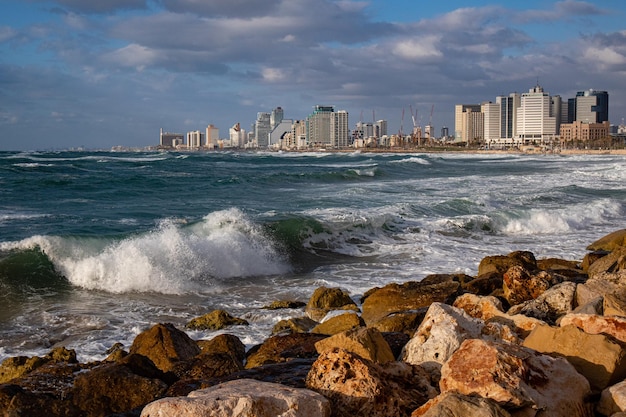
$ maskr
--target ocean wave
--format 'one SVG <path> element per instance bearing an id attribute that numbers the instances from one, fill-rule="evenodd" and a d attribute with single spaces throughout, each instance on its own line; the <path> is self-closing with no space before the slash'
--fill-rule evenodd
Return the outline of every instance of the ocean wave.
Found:
<path id="1" fill-rule="evenodd" d="M 209 214 L 198 223 L 190 225 L 170 219 L 164 221 L 154 230 L 115 241 L 95 238 L 67 238 L 51 236 L 36 236 L 17 242 L 5 242 L 0 245 L 0 251 L 25 251 L 38 249 L 48 257 L 60 275 L 64 276 L 72 285 L 92 290 L 99 290 L 115 293 L 140 292 L 156 292 L 170 294 L 210 291 L 212 286 L 218 286 L 222 280 L 236 279 L 240 277 L 270 275 L 286 273 L 289 269 L 288 263 L 275 242 L 271 241 L 262 229 L 237 208 Z"/>
<path id="2" fill-rule="evenodd" d="M 390 162 L 393 163 L 403 163 L 401 164 L 410 163 L 415 163 L 423 165 L 431 165 L 432 163 L 428 160 L 424 158 L 418 156 L 416 157 L 411 157 L 403 159 L 392 161 Z"/>

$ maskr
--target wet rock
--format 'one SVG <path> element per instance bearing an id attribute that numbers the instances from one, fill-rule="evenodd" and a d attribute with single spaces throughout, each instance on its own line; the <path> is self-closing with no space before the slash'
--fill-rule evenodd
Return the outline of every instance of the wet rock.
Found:
<path id="1" fill-rule="evenodd" d="M 130 349 L 130 354 L 140 354 L 150 359 L 158 368 L 164 372 L 170 371 L 176 362 L 190 359 L 200 353 L 200 349 L 196 343 L 184 332 L 178 329 L 170 323 L 158 324 L 147 330 L 139 334 L 135 339 Z"/>
<path id="2" fill-rule="evenodd" d="M 429 377 L 422 368 L 402 362 L 390 362 L 382 366 L 353 353 L 340 349 L 332 349 L 324 353 L 317 359 L 307 377 L 306 382 L 307 387 L 323 395 L 330 400 L 333 416 L 349 416 L 390 417 L 405 416 L 431 398 L 437 395 L 437 390 L 431 386 Z"/>
<path id="3" fill-rule="evenodd" d="M 615 413 L 618 413 L 626 411 L 626 381 L 622 381 L 603 390 L 601 394 L 601 397 L 596 410 L 600 414 L 606 416 L 611 416 Z"/>
<path id="4" fill-rule="evenodd" d="M 125 363 L 107 363 L 91 370 L 76 377 L 72 394 L 73 404 L 78 408 L 82 410 L 85 416 L 96 417 L 107 416 L 114 413 L 124 413 L 133 410 L 159 398 L 164 394 L 168 386 L 164 380 L 155 376 L 164 374 L 147 359 L 132 354 L 124 359 Z"/>
<path id="5" fill-rule="evenodd" d="M 564 357 L 575 367 L 578 372 L 587 378 L 594 392 L 599 392 L 608 386 L 621 380 L 626 376 L 626 349 L 615 339 L 605 335 L 599 335 L 589 334 L 571 324 L 558 328 L 547 326 L 537 326 L 524 341 L 523 345 L 543 353 Z"/>
<path id="6" fill-rule="evenodd" d="M 44 356 L 40 357 L 37 356 L 29 357 L 24 356 L 10 357 L 4 360 L 0 366 L 0 384 L 5 383 L 22 376 L 46 364 L 51 363 L 63 362 L 70 363 L 77 363 L 75 350 L 68 350 L 62 346 L 54 349 Z"/>
<path id="7" fill-rule="evenodd" d="M 626 317 L 616 316 L 603 316 L 591 314 L 572 314 L 574 313 L 565 315 L 558 324 L 562 327 L 569 325 L 573 325 L 589 334 L 605 334 L 613 337 L 626 345 Z"/>
<path id="8" fill-rule="evenodd" d="M 461 287 L 459 283 L 455 281 L 447 281 L 442 283 L 430 284 L 423 284 L 419 282 L 412 281 L 407 283 L 399 284 L 393 283 L 381 288 L 376 289 L 367 293 L 362 305 L 362 317 L 368 325 L 376 322 L 391 314 L 412 311 L 429 306 L 434 302 L 452 302 L 455 297 L 460 294 Z"/>
<path id="9" fill-rule="evenodd" d="M 612 251 L 620 247 L 626 246 L 626 229 L 621 229 L 604 236 L 596 241 L 589 245 L 586 249 L 590 251 Z"/>
<path id="10" fill-rule="evenodd" d="M 319 322 L 325 317 L 328 312 L 335 310 L 344 310 L 359 311 L 357 306 L 347 293 L 339 288 L 335 288 L 319 287 L 314 291 L 305 308 L 305 313 L 312 319 Z"/>
<path id="11" fill-rule="evenodd" d="M 291 333 L 307 333 L 319 323 L 313 320 L 308 317 L 298 317 L 279 321 L 273 328 L 272 334 Z"/>
<path id="12" fill-rule="evenodd" d="M 518 251 L 505 255 L 488 256 L 482 259 L 479 265 L 477 276 L 482 276 L 491 273 L 502 275 L 513 266 L 519 266 L 527 270 L 532 271 L 537 270 L 537 262 L 533 253 L 526 251 Z"/>
<path id="13" fill-rule="evenodd" d="M 329 417 L 331 412 L 329 401 L 321 395 L 306 389 L 298 389 L 276 384 L 247 379 L 228 382 L 206 389 L 191 392 L 187 397 L 165 398 L 147 405 L 141 413 L 141 417 L 156 417 L 170 415 L 180 417 L 210 416 L 215 417 L 274 417 L 278 416 L 291 417 L 308 417 L 312 416 Z"/>
<path id="14" fill-rule="evenodd" d="M 344 313 L 330 318 L 315 326 L 311 331 L 311 333 L 316 333 L 328 335 L 332 335 L 346 331 L 357 327 L 361 327 L 365 325 L 365 323 L 362 318 L 352 311 L 348 313 Z"/>
<path id="15" fill-rule="evenodd" d="M 442 393 L 453 391 L 466 395 L 473 395 L 491 399 L 508 410 L 514 415 L 564 417 L 589 417 L 593 416 L 591 404 L 587 401 L 590 391 L 589 382 L 576 371 L 574 367 L 565 359 L 552 357 L 518 345 L 473 339 L 467 339 L 442 367 L 440 386 Z"/>
<path id="16" fill-rule="evenodd" d="M 0 385 L 0 408 L 2 416 L 11 417 L 84 417 L 84 412 L 76 407 L 69 401 L 57 398 L 49 394 L 36 393 L 28 391 L 17 385 L 9 384 Z"/>
<path id="17" fill-rule="evenodd" d="M 548 289 L 536 298 L 514 306 L 507 312 L 510 315 L 520 314 L 538 319 L 550 324 L 554 324 L 559 317 L 572 311 L 575 304 L 576 284 L 572 282 L 563 282 Z"/>
<path id="18" fill-rule="evenodd" d="M 512 416 L 505 409 L 492 400 L 475 396 L 470 396 L 455 392 L 446 392 L 430 400 L 425 404 L 414 411 L 410 417 L 507 417 Z"/>
<path id="19" fill-rule="evenodd" d="M 328 336 L 318 334 L 298 333 L 293 334 L 273 336 L 264 341 L 261 345 L 251 349 L 248 353 L 245 369 L 248 369 L 267 364 L 284 362 L 291 358 L 306 358 L 317 357 L 318 354 L 314 344 Z"/>
<path id="20" fill-rule="evenodd" d="M 234 317 L 224 310 L 215 310 L 202 316 L 193 319 L 188 322 L 185 327 L 191 330 L 220 330 L 226 327 L 236 325 L 246 325 L 250 324 L 246 320 Z"/>
<path id="21" fill-rule="evenodd" d="M 373 328 L 356 328 L 332 336 L 315 343 L 315 348 L 319 354 L 338 348 L 357 354 L 364 358 L 377 363 L 386 363 L 396 360 L 389 345 L 379 331 Z"/>
<path id="22" fill-rule="evenodd" d="M 430 285 L 443 283 L 448 282 L 457 282 L 463 285 L 473 280 L 474 277 L 464 274 L 430 274 L 423 278 L 420 282 L 424 285 Z"/>
<path id="23" fill-rule="evenodd" d="M 176 362 L 172 368 L 171 372 L 175 374 L 180 379 L 205 379 L 226 376 L 244 369 L 242 361 L 236 359 L 233 354 L 226 352 L 216 352 L 214 353 L 202 353 L 189 360 Z"/>
<path id="24" fill-rule="evenodd" d="M 246 349 L 245 346 L 238 337 L 230 334 L 221 334 L 209 340 L 201 340 L 197 341 L 197 344 L 203 354 L 212 353 L 226 353 L 231 354 L 234 358 L 243 363 Z"/>
<path id="25" fill-rule="evenodd" d="M 462 285 L 463 290 L 466 292 L 479 295 L 490 295 L 497 291 L 502 289 L 503 283 L 503 279 L 502 274 L 495 272 L 491 272 L 479 276 L 472 280 Z"/>
<path id="26" fill-rule="evenodd" d="M 371 323 L 369 327 L 375 328 L 382 332 L 402 332 L 411 337 L 412 337 L 424 318 L 429 307 L 423 307 L 414 311 L 395 313 L 390 314 L 373 323 Z"/>
<path id="27" fill-rule="evenodd" d="M 263 309 L 275 310 L 280 309 L 296 309 L 301 308 L 306 306 L 306 303 L 300 301 L 282 300 L 274 301 L 268 305 L 263 307 Z"/>

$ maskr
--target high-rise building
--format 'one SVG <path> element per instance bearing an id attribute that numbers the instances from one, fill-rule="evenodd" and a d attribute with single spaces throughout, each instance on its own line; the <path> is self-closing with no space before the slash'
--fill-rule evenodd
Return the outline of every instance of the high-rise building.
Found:
<path id="1" fill-rule="evenodd" d="M 202 146 L 203 138 L 204 134 L 201 131 L 197 130 L 196 131 L 192 131 L 187 133 L 187 147 L 190 149 L 198 149 Z"/>
<path id="2" fill-rule="evenodd" d="M 215 126 L 211 124 L 209 124 L 206 129 L 205 140 L 205 146 L 208 148 L 213 148 L 218 146 L 219 136 L 219 129 Z"/>
<path id="3" fill-rule="evenodd" d="M 344 110 L 342 110 L 333 113 L 331 120 L 331 146 L 338 148 L 344 148 L 350 146 L 349 139 L 349 121 L 348 112 Z"/>
<path id="4" fill-rule="evenodd" d="M 278 107 L 273 110 L 272 111 L 270 115 L 270 129 L 273 130 L 281 123 L 284 117 L 284 112 L 282 108 Z"/>
<path id="5" fill-rule="evenodd" d="M 500 138 L 500 104 L 496 103 L 489 102 L 481 103 L 481 111 L 483 114 L 483 129 L 484 127 L 483 139 L 488 142 L 496 140 Z"/>
<path id="6" fill-rule="evenodd" d="M 556 127 L 556 116 L 552 113 L 553 109 L 551 96 L 538 84 L 535 87 L 530 89 L 528 93 L 522 93 L 520 106 L 517 110 L 517 136 L 524 142 L 542 141 L 551 139 L 557 134 Z"/>
<path id="7" fill-rule="evenodd" d="M 232 126 L 229 130 L 230 146 L 235 147 L 243 147 L 245 143 L 246 134 L 245 129 L 241 129 L 240 123 L 236 123 L 236 124 Z"/>
<path id="8" fill-rule="evenodd" d="M 270 119 L 271 115 L 267 112 L 258 112 L 256 121 L 254 127 L 254 134 L 258 147 L 263 148 L 269 146 L 269 135 L 271 131 Z"/>
<path id="9" fill-rule="evenodd" d="M 383 119 L 376 121 L 374 136 L 378 138 L 380 138 L 387 135 L 388 133 L 388 124 L 387 120 L 381 120 Z"/>
<path id="10" fill-rule="evenodd" d="M 283 137 L 286 133 L 291 133 L 293 126 L 293 120 L 289 119 L 282 119 L 280 123 L 275 126 L 269 135 L 269 146 L 280 145 Z"/>
<path id="11" fill-rule="evenodd" d="M 335 112 L 333 106 L 316 105 L 313 112 L 307 118 L 307 139 L 310 146 L 319 147 L 329 146 L 336 147 L 344 147 L 349 146 L 349 129 L 348 112 L 344 110 Z"/>
<path id="12" fill-rule="evenodd" d="M 165 148 L 174 148 L 178 146 L 183 144 L 185 139 L 185 135 L 181 133 L 176 133 L 164 132 L 161 127 L 160 132 L 159 146 Z"/>
<path id="13" fill-rule="evenodd" d="M 481 106 L 476 104 L 460 104 L 455 106 L 455 141 L 469 143 L 477 139 L 482 138 L 483 132 L 483 115 L 481 112 Z"/>
<path id="14" fill-rule="evenodd" d="M 507 96 L 499 96 L 496 98 L 496 102 L 500 107 L 499 114 L 500 112 L 500 138 L 511 139 L 516 136 L 517 109 L 520 107 L 521 101 L 521 95 L 518 93 L 512 93 Z"/>
<path id="15" fill-rule="evenodd" d="M 601 123 L 609 120 L 608 108 L 609 102 L 608 92 L 604 91 L 598 91 L 591 89 L 589 90 L 577 92 L 575 99 L 575 121 L 579 121 L 585 123 Z"/>

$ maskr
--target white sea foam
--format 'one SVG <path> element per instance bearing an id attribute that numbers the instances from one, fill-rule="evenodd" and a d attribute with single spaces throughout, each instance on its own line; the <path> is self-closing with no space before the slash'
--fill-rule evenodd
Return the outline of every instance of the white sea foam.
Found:
<path id="1" fill-rule="evenodd" d="M 179 294 L 191 291 L 206 291 L 212 285 L 218 285 L 221 280 L 240 277 L 279 274 L 289 271 L 288 265 L 272 242 L 262 233 L 260 228 L 236 208 L 207 215 L 202 222 L 189 227 L 172 220 L 166 220 L 153 231 L 113 242 L 94 239 L 76 239 L 41 236 L 35 236 L 16 243 L 0 243 L 0 249 L 24 249 L 38 247 L 47 254 L 58 270 L 74 285 L 88 289 L 99 290 L 115 293 L 138 292 L 157 292 L 169 294 Z"/>
<path id="2" fill-rule="evenodd" d="M 430 161 L 426 159 L 418 157 L 409 157 L 407 158 L 391 162 L 394 163 L 415 163 L 423 165 L 431 165 Z"/>

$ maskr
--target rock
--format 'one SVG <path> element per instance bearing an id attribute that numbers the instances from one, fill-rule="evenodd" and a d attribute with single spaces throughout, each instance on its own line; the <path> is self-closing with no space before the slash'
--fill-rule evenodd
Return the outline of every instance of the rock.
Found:
<path id="1" fill-rule="evenodd" d="M 239 361 L 243 363 L 245 356 L 246 349 L 245 346 L 237 336 L 226 334 L 221 334 L 210 340 L 200 340 L 196 342 L 203 354 L 210 353 L 226 353 L 230 354 Z"/>
<path id="2" fill-rule="evenodd" d="M 502 274 L 495 272 L 491 272 L 479 276 L 472 280 L 462 285 L 463 290 L 469 293 L 480 295 L 490 295 L 497 291 L 501 289 L 503 285 L 503 279 Z"/>
<path id="3" fill-rule="evenodd" d="M 617 297 L 621 300 L 626 300 L 626 271 L 621 271 L 616 273 L 601 273 L 595 276 L 591 277 L 584 283 L 577 286 L 576 299 L 578 305 L 583 305 L 599 297 L 604 297 L 607 295 L 612 295 Z"/>
<path id="4" fill-rule="evenodd" d="M 619 247 L 626 246 L 626 229 L 621 229 L 604 236 L 591 244 L 586 248 L 589 251 L 612 251 Z"/>
<path id="5" fill-rule="evenodd" d="M 314 344 L 328 336 L 316 334 L 293 333 L 295 334 L 273 336 L 264 341 L 261 345 L 251 349 L 248 353 L 247 360 L 244 368 L 248 369 L 267 364 L 284 362 L 291 358 L 308 358 L 317 357 L 318 354 Z"/>
<path id="6" fill-rule="evenodd" d="M 514 306 L 507 312 L 510 315 L 520 314 L 541 320 L 553 325 L 559 317 L 572 311 L 575 304 L 576 284 L 572 282 L 563 282 L 548 289 L 536 298 Z"/>
<path id="7" fill-rule="evenodd" d="M 31 357 L 22 356 L 10 357 L 4 360 L 0 366 L 0 384 L 5 383 L 22 376 L 46 364 L 62 362 L 71 363 L 77 363 L 75 350 L 68 350 L 63 347 L 58 347 L 49 352 L 48 354 L 42 357 L 35 356 Z"/>
<path id="8" fill-rule="evenodd" d="M 382 335 L 377 329 L 371 328 L 356 328 L 332 336 L 315 343 L 315 348 L 319 354 L 338 348 L 357 354 L 364 358 L 377 363 L 387 363 L 395 360 L 390 347 Z"/>
<path id="9" fill-rule="evenodd" d="M 574 367 L 563 358 L 554 358 L 517 345 L 473 339 L 463 341 L 461 346 L 442 367 L 440 386 L 442 394 L 451 391 L 455 391 L 465 395 L 478 396 L 492 400 L 509 410 L 514 415 L 564 417 L 589 417 L 593 415 L 591 405 L 587 402 L 590 391 L 589 383 L 584 377 L 577 373 Z"/>
<path id="10" fill-rule="evenodd" d="M 589 334 L 605 334 L 613 337 L 626 345 L 626 317 L 612 316 L 605 316 L 586 314 L 566 314 L 561 320 L 559 324 L 562 327 L 569 325 L 573 325 Z"/>
<path id="11" fill-rule="evenodd" d="M 176 362 L 171 371 L 180 379 L 206 379 L 226 376 L 244 369 L 242 361 L 238 360 L 233 354 L 225 352 L 216 352 L 214 353 L 202 353 L 189 360 Z"/>
<path id="12" fill-rule="evenodd" d="M 141 355 L 132 354 L 125 358 L 126 363 L 107 363 L 88 372 L 78 375 L 75 380 L 72 398 L 74 405 L 82 410 L 86 416 L 107 416 L 114 413 L 124 413 L 144 405 L 161 397 L 169 386 L 161 379 L 153 377 L 162 373 L 149 361 L 145 362 L 146 358 L 136 358 Z M 138 375 L 137 371 L 143 373 Z"/>
<path id="13" fill-rule="evenodd" d="M 313 320 L 308 317 L 299 317 L 297 318 L 292 318 L 280 321 L 273 327 L 272 334 L 293 333 L 307 333 L 319 323 Z"/>
<path id="14" fill-rule="evenodd" d="M 357 306 L 347 293 L 339 288 L 335 288 L 319 287 L 314 291 L 305 308 L 305 313 L 312 319 L 319 322 L 325 317 L 328 312 L 335 310 L 344 310 L 359 311 Z"/>
<path id="15" fill-rule="evenodd" d="M 170 371 L 176 362 L 190 359 L 200 353 L 200 349 L 194 341 L 185 333 L 179 330 L 173 324 L 168 323 L 164 324 L 158 324 L 147 330 L 139 334 L 135 339 L 130 349 L 130 354 L 140 354 L 150 359 L 158 368 L 164 372 Z"/>
<path id="16" fill-rule="evenodd" d="M 448 282 L 458 282 L 462 285 L 474 279 L 474 277 L 464 274 L 430 274 L 425 277 L 420 281 L 422 285 L 430 285 L 443 283 Z"/>
<path id="17" fill-rule="evenodd" d="M 8 417 L 22 417 L 85 417 L 84 412 L 76 407 L 69 401 L 61 399 L 45 394 L 29 392 L 17 385 L 9 384 L 4 384 L 0 386 L 0 415 Z"/>
<path id="18" fill-rule="evenodd" d="M 389 346 L 392 352 L 393 358 L 399 358 L 404 347 L 408 342 L 410 340 L 410 336 L 405 333 L 401 332 L 381 332 L 382 336 Z"/>
<path id="19" fill-rule="evenodd" d="M 185 327 L 191 330 L 220 330 L 226 327 L 234 325 L 246 325 L 250 324 L 246 320 L 234 317 L 224 310 L 215 310 L 202 316 L 193 319 L 188 322 Z"/>
<path id="20" fill-rule="evenodd" d="M 519 336 L 523 338 L 527 336 L 533 328 L 540 324 L 545 324 L 543 321 L 520 314 L 510 315 L 502 311 L 502 304 L 500 300 L 492 296 L 479 296 L 472 294 L 465 294 L 455 299 L 454 306 L 463 310 L 472 317 L 484 320 L 487 323 L 495 322 L 509 327 Z"/>
<path id="21" fill-rule="evenodd" d="M 532 271 L 537 270 L 537 262 L 533 254 L 527 251 L 516 251 L 505 256 L 501 255 L 493 256 L 489 256 L 482 259 L 479 265 L 477 277 L 494 272 L 500 275 L 502 275 L 509 269 L 514 266 L 520 266 L 525 269 Z"/>
<path id="22" fill-rule="evenodd" d="M 157 417 L 166 416 L 189 417 L 203 416 L 208 417 L 308 417 L 312 416 L 329 417 L 331 413 L 329 401 L 321 395 L 306 389 L 298 389 L 276 384 L 248 379 L 242 379 L 228 382 L 209 388 L 191 392 L 187 397 L 165 398 L 147 405 L 141 413 L 141 417 Z"/>
<path id="23" fill-rule="evenodd" d="M 617 273 L 621 271 L 626 272 L 626 246 L 620 246 L 607 255 L 599 259 L 589 266 L 588 271 L 589 278 L 593 278 L 602 274 L 611 273 Z"/>
<path id="24" fill-rule="evenodd" d="M 600 296 L 592 299 L 583 304 L 580 304 L 571 312 L 577 314 L 592 314 L 603 315 L 604 308 L 603 307 L 604 301 L 604 297 Z M 578 300 L 578 290 L 581 286 L 577 285 L 576 300 Z M 575 302 L 578 303 L 578 301 Z"/>
<path id="25" fill-rule="evenodd" d="M 281 309 L 296 309 L 301 308 L 306 306 L 306 303 L 298 301 L 282 300 L 278 301 L 274 301 L 268 305 L 263 307 L 263 309 L 268 309 L 272 310 Z"/>
<path id="26" fill-rule="evenodd" d="M 507 417 L 511 416 L 507 411 L 495 402 L 489 399 L 461 394 L 457 392 L 446 392 L 430 400 L 425 404 L 414 411 L 410 417 Z"/>
<path id="27" fill-rule="evenodd" d="M 609 254 L 611 252 L 609 251 L 593 251 L 595 252 L 590 252 L 585 255 L 581 264 L 581 269 L 586 273 L 588 272 L 589 266 L 601 258 Z"/>
<path id="28" fill-rule="evenodd" d="M 420 308 L 429 306 L 434 302 L 451 302 L 459 293 L 461 289 L 460 284 L 455 281 L 449 281 L 437 284 L 424 285 L 419 282 L 412 281 L 402 284 L 393 283 L 377 289 L 368 293 L 362 304 L 362 316 L 366 323 L 369 325 L 378 321 L 390 314 L 410 311 L 414 311 Z"/>
<path id="29" fill-rule="evenodd" d="M 311 333 L 316 333 L 328 335 L 332 335 L 343 332 L 350 329 L 364 326 L 365 324 L 362 318 L 352 311 L 348 313 L 344 313 L 330 318 L 315 326 L 311 331 Z"/>
<path id="30" fill-rule="evenodd" d="M 626 375 L 626 350 L 618 341 L 608 336 L 589 334 L 571 324 L 563 327 L 556 328 L 548 326 L 537 326 L 524 341 L 523 345 L 544 353 L 564 357 L 575 367 L 578 372 L 587 378 L 594 392 L 599 392 L 608 386 L 623 379 Z"/>
<path id="31" fill-rule="evenodd" d="M 390 362 L 382 366 L 351 352 L 336 348 L 325 352 L 317 359 L 307 377 L 306 382 L 307 387 L 323 395 L 329 399 L 334 416 L 353 416 L 386 417 L 407 416 L 413 410 L 437 395 L 425 371 L 419 367 L 402 362 Z"/>
<path id="32" fill-rule="evenodd" d="M 540 271 L 535 274 L 531 274 L 528 270 L 518 265 L 514 265 L 503 274 L 503 284 L 504 296 L 511 306 L 513 306 L 536 298 L 548 289 L 551 285 L 552 278 L 546 271 Z"/>
<path id="33" fill-rule="evenodd" d="M 600 400 L 596 409 L 597 412 L 605 416 L 611 416 L 617 413 L 626 411 L 626 381 L 622 381 L 605 389 L 602 391 Z"/>
<path id="34" fill-rule="evenodd" d="M 601 312 L 598 314 L 603 314 L 609 316 L 626 316 L 626 293 L 622 292 L 618 292 L 620 293 L 606 294 L 602 297 L 602 303 Z"/>
<path id="35" fill-rule="evenodd" d="M 390 314 L 373 323 L 371 323 L 369 327 L 375 328 L 382 332 L 403 332 L 411 338 L 423 320 L 428 309 L 427 307 L 423 307 L 415 311 L 410 311 Z"/>

